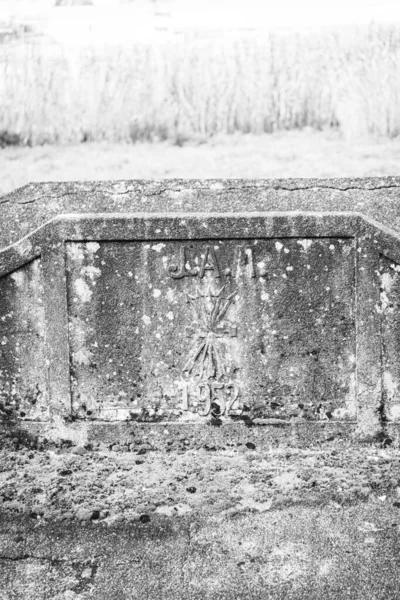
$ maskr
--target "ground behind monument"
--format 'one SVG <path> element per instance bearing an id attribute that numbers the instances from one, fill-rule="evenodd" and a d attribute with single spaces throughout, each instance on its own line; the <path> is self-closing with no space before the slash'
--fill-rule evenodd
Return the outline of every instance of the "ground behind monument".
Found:
<path id="1" fill-rule="evenodd" d="M 90 143 L 75 145 L 24 147 L 9 147 L 0 149 L 0 194 L 5 194 L 30 182 L 117 179 L 204 178 L 238 178 L 353 177 L 397 175 L 400 167 L 400 139 L 364 138 L 348 139 L 335 130 L 319 131 L 305 129 L 261 135 L 248 135 L 216 136 L 205 142 L 200 139 L 179 146 L 170 142 L 126 144 Z"/>

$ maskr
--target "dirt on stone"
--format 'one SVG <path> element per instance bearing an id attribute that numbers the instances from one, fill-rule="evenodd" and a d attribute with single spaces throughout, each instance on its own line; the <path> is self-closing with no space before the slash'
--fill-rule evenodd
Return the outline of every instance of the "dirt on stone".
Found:
<path id="1" fill-rule="evenodd" d="M 346 445 L 334 441 L 307 448 L 286 446 L 259 448 L 253 444 L 229 444 L 220 448 L 185 449 L 185 444 L 177 451 L 167 453 L 144 445 L 132 448 L 115 445 L 109 450 L 41 442 L 30 447 L 16 438 L 4 437 L 0 452 L 0 509 L 1 513 L 22 514 L 46 521 L 73 520 L 103 522 L 110 525 L 120 521 L 135 521 L 148 522 L 155 515 L 178 518 L 189 513 L 198 513 L 231 518 L 243 512 L 262 512 L 290 505 L 333 505 L 338 507 L 359 502 L 389 502 L 400 507 L 400 450 L 380 444 L 358 446 Z"/>

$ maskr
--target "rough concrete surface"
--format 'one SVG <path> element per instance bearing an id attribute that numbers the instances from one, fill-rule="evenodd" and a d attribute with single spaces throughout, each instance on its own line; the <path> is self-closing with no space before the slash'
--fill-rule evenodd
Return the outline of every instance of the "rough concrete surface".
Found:
<path id="1" fill-rule="evenodd" d="M 174 441 L 168 452 L 154 450 L 149 440 L 140 439 L 130 447 L 114 446 L 110 452 L 62 444 L 55 445 L 21 436 L 4 437 L 1 455 L 1 484 L 0 569 L 2 573 L 0 598 L 86 599 L 91 598 L 117 599 L 244 598 L 316 598 L 394 599 L 400 594 L 399 568 L 400 494 L 400 451 L 374 445 L 358 446 L 334 441 L 302 449 L 283 443 L 267 449 L 258 448 L 254 434 L 249 429 L 246 443 L 188 449 L 187 438 Z"/>
<path id="2" fill-rule="evenodd" d="M 86 599 L 91 598 L 139 599 L 328 598 L 396 599 L 399 595 L 400 460 L 399 437 L 400 406 L 399 325 L 400 283 L 400 182 L 399 178 L 353 180 L 110 182 L 30 185 L 0 200 L 0 598 Z"/>

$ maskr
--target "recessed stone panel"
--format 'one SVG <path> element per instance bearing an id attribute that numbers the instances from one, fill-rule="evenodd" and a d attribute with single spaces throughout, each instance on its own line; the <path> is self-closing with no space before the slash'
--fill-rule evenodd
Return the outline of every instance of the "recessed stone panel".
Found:
<path id="1" fill-rule="evenodd" d="M 42 272 L 40 260 L 36 259 L 6 276 L 0 278 L 0 420 L 46 420 L 49 415 L 49 400 L 47 380 L 47 368 L 45 352 L 45 319 L 43 301 Z"/>
<path id="2" fill-rule="evenodd" d="M 199 422 L 212 418 L 224 420 L 246 418 L 297 420 L 352 420 L 356 418 L 354 301 L 355 295 L 355 254 L 353 238 L 276 238 L 270 239 L 164 241 L 144 242 L 68 242 L 67 247 L 67 277 L 72 408 L 74 417 L 85 419 L 154 421 L 181 420 Z"/>

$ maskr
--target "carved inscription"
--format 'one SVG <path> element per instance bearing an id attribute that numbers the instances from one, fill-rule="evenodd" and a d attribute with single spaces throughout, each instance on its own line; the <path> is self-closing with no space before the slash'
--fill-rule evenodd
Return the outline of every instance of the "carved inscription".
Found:
<path id="1" fill-rule="evenodd" d="M 193 324 L 186 329 L 186 333 L 192 340 L 192 345 L 187 359 L 182 369 L 183 377 L 190 378 L 181 382 L 182 392 L 182 410 L 195 412 L 201 416 L 207 416 L 211 413 L 214 416 L 237 414 L 240 409 L 238 399 L 240 389 L 238 382 L 233 380 L 234 373 L 238 371 L 238 367 L 229 355 L 223 338 L 233 338 L 237 336 L 237 326 L 227 318 L 227 314 L 237 295 L 237 290 L 228 293 L 225 285 L 216 289 L 211 282 L 204 291 L 197 287 L 194 294 L 187 294 L 187 300 L 192 309 L 193 319 Z"/>
<path id="2" fill-rule="evenodd" d="M 215 249 L 212 245 L 207 245 L 201 257 L 201 261 L 199 265 L 192 265 L 189 253 L 189 249 L 185 246 L 180 246 L 178 263 L 169 264 L 168 271 L 169 275 L 175 279 L 180 279 L 186 277 L 193 277 L 197 276 L 201 279 L 205 276 L 206 272 L 211 272 L 214 277 L 219 278 L 223 275 L 228 278 L 237 276 L 243 269 L 247 270 L 248 275 L 252 278 L 259 276 L 264 278 L 267 274 L 267 267 L 264 260 L 255 265 L 252 248 L 248 248 L 242 245 L 237 246 L 235 252 L 235 257 L 233 264 L 221 270 Z"/>
<path id="3" fill-rule="evenodd" d="M 213 416 L 236 415 L 242 413 L 242 407 L 239 401 L 240 388 L 238 382 L 232 381 L 226 383 L 214 381 L 207 382 L 203 381 L 196 384 L 192 385 L 187 381 L 182 381 L 180 385 L 182 392 L 182 407 L 183 411 L 188 411 L 195 412 L 201 416 L 207 416 L 211 413 Z"/>
<path id="4" fill-rule="evenodd" d="M 188 300 L 193 309 L 194 325 L 187 330 L 188 334 L 194 337 L 194 343 L 188 359 L 182 371 L 196 376 L 200 379 L 214 377 L 218 379 L 229 376 L 224 347 L 220 339 L 227 334 L 234 338 L 237 334 L 237 326 L 229 322 L 223 323 L 226 314 L 236 295 L 237 290 L 224 297 L 225 286 L 216 291 L 209 286 L 206 292 L 203 292 L 197 287 L 195 295 L 188 295 Z"/>
<path id="5" fill-rule="evenodd" d="M 199 422 L 217 417 L 228 420 L 244 414 L 251 418 L 277 418 L 289 420 L 354 419 L 356 414 L 355 333 L 355 243 L 352 239 L 324 238 L 229 238 L 229 229 L 221 239 L 149 240 L 137 241 L 67 242 L 67 289 L 72 407 L 74 417 L 87 420 L 137 420 L 141 422 Z"/>
<path id="6" fill-rule="evenodd" d="M 235 321 L 235 313 L 233 309 L 238 292 L 233 280 L 242 273 L 251 279 L 259 276 L 266 277 L 266 269 L 264 263 L 256 266 L 254 261 L 253 250 L 242 245 L 236 246 L 232 263 L 228 265 L 221 265 L 215 247 L 209 244 L 203 248 L 200 255 L 194 256 L 190 247 L 182 245 L 179 250 L 178 261 L 168 266 L 168 274 L 175 280 L 195 277 L 204 282 L 194 285 L 193 292 L 186 292 L 186 299 L 191 309 L 193 320 L 190 326 L 186 327 L 186 333 L 191 341 L 188 353 L 182 366 L 183 379 L 180 384 L 183 411 L 196 413 L 200 416 L 224 416 L 241 414 L 242 408 L 240 401 L 240 384 L 237 378 L 239 368 L 234 359 L 231 345 L 228 341 L 237 337 L 238 327 Z"/>

